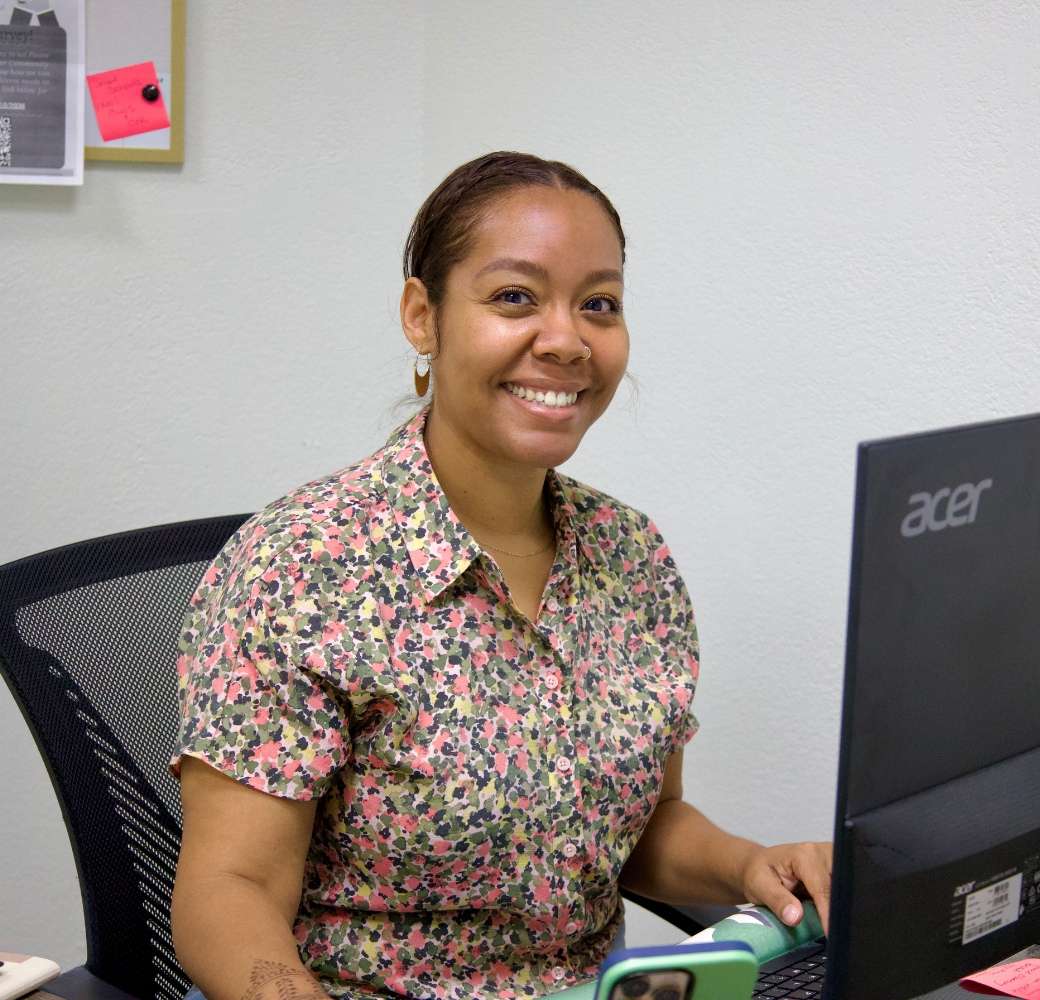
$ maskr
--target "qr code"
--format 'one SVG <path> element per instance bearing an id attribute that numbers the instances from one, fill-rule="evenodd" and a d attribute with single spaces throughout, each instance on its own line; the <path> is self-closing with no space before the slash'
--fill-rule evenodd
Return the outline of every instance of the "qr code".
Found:
<path id="1" fill-rule="evenodd" d="M 12 119 L 8 116 L 0 116 L 0 167 L 10 167 L 12 156 Z"/>

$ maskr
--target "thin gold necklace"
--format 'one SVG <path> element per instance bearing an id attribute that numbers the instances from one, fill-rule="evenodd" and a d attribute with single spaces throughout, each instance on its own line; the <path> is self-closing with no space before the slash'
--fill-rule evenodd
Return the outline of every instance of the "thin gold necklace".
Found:
<path id="1" fill-rule="evenodd" d="M 553 541 L 544 548 L 532 553 L 522 554 L 513 553 L 497 547 L 478 541 L 483 547 L 516 558 L 529 558 L 546 552 L 555 547 L 556 541 L 555 536 Z"/>

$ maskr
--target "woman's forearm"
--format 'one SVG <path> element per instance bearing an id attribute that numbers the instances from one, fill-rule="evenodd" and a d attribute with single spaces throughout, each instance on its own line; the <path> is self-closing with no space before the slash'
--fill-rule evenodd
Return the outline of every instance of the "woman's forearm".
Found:
<path id="1" fill-rule="evenodd" d="M 216 875 L 187 885 L 180 879 L 175 885 L 172 907 L 173 938 L 178 961 L 209 1000 L 328 1000 L 328 995 L 300 961 L 292 929 L 277 906 L 258 884 L 234 875 Z"/>
<path id="2" fill-rule="evenodd" d="M 625 888 L 649 898 L 677 905 L 696 903 L 744 903 L 743 876 L 751 855 L 762 848 L 752 841 L 731 835 L 717 827 L 692 805 L 679 799 L 669 799 L 659 803 L 635 849 L 621 872 L 620 881 Z"/>

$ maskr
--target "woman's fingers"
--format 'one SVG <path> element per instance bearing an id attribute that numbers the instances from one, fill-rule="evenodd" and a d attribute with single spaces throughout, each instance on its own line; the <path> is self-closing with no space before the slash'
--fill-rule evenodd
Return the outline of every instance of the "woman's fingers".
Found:
<path id="1" fill-rule="evenodd" d="M 812 899 L 818 911 L 825 934 L 828 930 L 831 887 L 832 847 L 829 843 L 808 842 L 780 845 L 764 848 L 752 857 L 745 874 L 745 890 L 750 901 L 766 905 L 787 925 L 796 926 L 804 916 L 804 909 L 796 894 L 800 888 Z"/>

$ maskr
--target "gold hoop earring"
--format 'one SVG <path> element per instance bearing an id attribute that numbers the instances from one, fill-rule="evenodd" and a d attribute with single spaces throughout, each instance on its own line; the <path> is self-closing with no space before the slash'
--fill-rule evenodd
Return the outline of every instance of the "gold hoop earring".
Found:
<path id="1" fill-rule="evenodd" d="M 424 397 L 428 391 L 431 367 L 430 362 L 431 355 L 427 353 L 424 355 L 417 353 L 414 365 L 414 380 L 415 390 L 418 397 Z M 419 370 L 420 361 L 425 364 L 425 370 L 421 372 Z"/>

